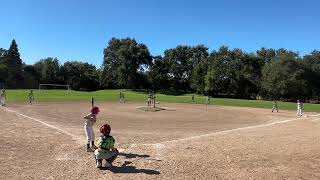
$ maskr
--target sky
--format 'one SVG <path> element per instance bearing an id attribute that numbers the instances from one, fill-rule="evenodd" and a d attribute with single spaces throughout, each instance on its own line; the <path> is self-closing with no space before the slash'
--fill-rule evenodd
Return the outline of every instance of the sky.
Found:
<path id="1" fill-rule="evenodd" d="M 203 44 L 208 47 L 210 52 L 224 45 L 233 48 L 240 48 L 247 52 L 254 52 L 262 47 L 275 48 L 286 48 L 297 52 L 302 56 L 316 49 L 320 50 L 320 25 L 319 21 L 320 17 L 320 1 L 316 0 L 211 0 L 0 0 L 0 47 L 8 49 L 13 38 L 17 41 L 22 60 L 27 64 L 32 64 L 43 58 L 50 57 L 57 57 L 61 63 L 73 60 L 77 60 L 90 63 L 100 67 L 103 60 L 103 49 L 107 47 L 109 41 L 112 37 L 121 38 L 129 37 L 147 45 L 152 55 L 163 55 L 164 50 L 181 45 L 192 45 Z"/>

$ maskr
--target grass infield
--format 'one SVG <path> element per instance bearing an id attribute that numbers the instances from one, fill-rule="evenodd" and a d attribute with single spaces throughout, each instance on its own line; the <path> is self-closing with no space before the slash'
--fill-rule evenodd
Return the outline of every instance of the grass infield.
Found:
<path id="1" fill-rule="evenodd" d="M 69 90 L 34 90 L 35 101 L 86 101 L 90 102 L 92 97 L 97 101 L 118 101 L 120 91 L 124 93 L 126 101 L 142 102 L 146 102 L 148 96 L 148 92 L 140 92 L 129 90 L 102 90 L 91 92 L 86 92 Z M 272 109 L 272 101 L 256 100 L 233 99 L 221 98 L 210 98 L 210 105 L 235 106 L 244 107 L 263 108 Z M 195 102 L 192 102 L 192 94 L 172 95 L 157 93 L 156 95 L 156 99 L 158 102 L 187 103 L 204 104 L 207 97 L 200 95 L 195 95 Z M 7 90 L 7 102 L 27 102 L 29 90 Z M 278 102 L 279 110 L 296 110 L 296 103 L 284 102 Z M 320 112 L 320 104 L 312 104 L 304 103 L 304 111 L 311 112 Z"/>

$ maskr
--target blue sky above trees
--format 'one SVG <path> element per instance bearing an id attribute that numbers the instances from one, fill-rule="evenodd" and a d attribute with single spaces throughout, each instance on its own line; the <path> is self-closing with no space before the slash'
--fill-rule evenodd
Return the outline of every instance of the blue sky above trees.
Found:
<path id="1" fill-rule="evenodd" d="M 320 25 L 316 22 L 320 17 L 320 13 L 318 9 L 320 2 L 315 0 L 296 1 L 282 0 L 257 1 L 253 0 L 225 0 L 221 1 L 201 0 L 163 0 L 159 1 L 141 0 L 134 1 L 130 0 L 70 0 L 66 1 L 62 0 L 7 0 L 1 2 L 0 47 L 8 49 L 13 38 L 17 41 L 22 59 L 29 65 L 44 57 L 56 57 L 62 62 L 70 60 L 81 60 L 101 66 L 103 56 L 103 48 L 107 47 L 107 42 L 113 37 L 121 38 L 128 37 L 136 38 L 138 42 L 146 44 L 152 55 L 162 55 L 165 49 L 174 47 L 180 44 L 189 45 L 203 44 L 213 50 L 222 45 L 226 45 L 232 48 L 240 48 L 249 52 L 254 51 L 262 47 L 279 48 L 283 47 L 298 52 L 303 55 L 315 49 L 320 49 Z"/>

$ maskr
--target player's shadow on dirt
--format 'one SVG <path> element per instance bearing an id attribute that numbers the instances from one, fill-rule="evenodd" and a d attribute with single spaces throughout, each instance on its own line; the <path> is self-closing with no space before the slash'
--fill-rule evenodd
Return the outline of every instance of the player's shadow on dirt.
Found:
<path id="1" fill-rule="evenodd" d="M 129 153 L 125 153 L 121 152 L 120 154 L 119 152 L 119 156 L 124 156 L 124 157 L 129 159 L 132 158 L 146 158 L 151 156 L 147 155 L 139 154 Z"/>
<path id="2" fill-rule="evenodd" d="M 113 166 L 107 169 L 114 173 L 144 173 L 149 175 L 153 175 L 160 174 L 160 172 L 155 170 L 149 169 L 139 169 L 134 166 L 129 165 L 129 166 L 127 165 L 132 163 L 130 161 L 125 161 L 124 164 L 123 163 L 120 167 L 114 166 Z"/>

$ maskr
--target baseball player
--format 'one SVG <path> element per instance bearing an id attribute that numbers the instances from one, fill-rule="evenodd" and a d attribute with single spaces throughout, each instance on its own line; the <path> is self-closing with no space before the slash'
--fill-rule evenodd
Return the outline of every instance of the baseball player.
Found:
<path id="1" fill-rule="evenodd" d="M 29 104 L 32 105 L 32 103 L 34 100 L 33 90 L 30 90 L 30 91 L 28 95 L 29 100 Z"/>
<path id="2" fill-rule="evenodd" d="M 4 90 L 3 88 L 0 94 L 0 106 L 5 106 L 7 97 L 6 96 L 5 88 Z"/>
<path id="3" fill-rule="evenodd" d="M 122 93 L 122 102 L 125 103 L 126 103 L 125 97 L 125 93 Z"/>
<path id="4" fill-rule="evenodd" d="M 152 96 L 150 92 L 149 95 L 147 102 L 149 107 L 152 103 Z"/>
<path id="5" fill-rule="evenodd" d="M 206 98 L 206 107 L 209 103 L 210 105 L 210 97 L 208 95 Z"/>
<path id="6" fill-rule="evenodd" d="M 94 123 L 96 122 L 98 113 L 100 112 L 99 108 L 95 106 L 96 107 L 92 107 L 91 111 L 92 112 L 85 116 L 84 117 L 85 121 L 85 125 L 84 126 L 87 138 L 87 152 L 92 152 L 97 148 L 94 143 L 95 138 L 93 128 Z"/>
<path id="7" fill-rule="evenodd" d="M 192 97 L 192 103 L 195 103 L 195 98 L 193 94 Z"/>
<path id="8" fill-rule="evenodd" d="M 273 113 L 275 109 L 278 113 L 278 108 L 277 101 L 274 100 L 272 104 L 273 104 L 272 111 Z"/>
<path id="9" fill-rule="evenodd" d="M 120 90 L 119 97 L 119 103 L 122 103 L 122 92 Z"/>
<path id="10" fill-rule="evenodd" d="M 117 158 L 118 154 L 119 154 L 117 149 L 115 148 L 114 147 L 115 141 L 113 137 L 111 135 L 110 137 L 111 128 L 109 124 L 104 124 L 106 125 L 101 126 L 100 131 L 102 135 L 100 137 L 98 141 L 98 149 L 95 150 L 96 167 L 99 168 L 101 168 L 103 159 L 106 161 L 104 167 L 110 167 L 112 166 L 112 162 Z"/>
<path id="11" fill-rule="evenodd" d="M 303 114 L 303 103 L 298 100 L 297 101 L 297 114 L 298 116 L 302 116 Z"/>

